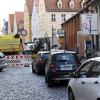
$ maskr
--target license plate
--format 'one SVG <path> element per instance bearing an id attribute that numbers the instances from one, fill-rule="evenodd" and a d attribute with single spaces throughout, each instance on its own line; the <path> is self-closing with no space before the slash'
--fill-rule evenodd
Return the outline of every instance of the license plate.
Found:
<path id="1" fill-rule="evenodd" d="M 62 70 L 73 70 L 73 67 L 72 66 L 68 66 L 64 65 L 59 68 Z"/>

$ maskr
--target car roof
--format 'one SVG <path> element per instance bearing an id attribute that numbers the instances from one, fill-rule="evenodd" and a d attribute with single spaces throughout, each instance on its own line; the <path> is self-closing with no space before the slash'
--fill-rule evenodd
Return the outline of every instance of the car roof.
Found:
<path id="1" fill-rule="evenodd" d="M 38 54 L 49 53 L 51 52 L 49 51 L 39 51 Z"/>
<path id="2" fill-rule="evenodd" d="M 51 51 L 52 56 L 53 54 L 66 53 L 77 53 L 75 51 L 71 51 L 61 50 L 54 50 L 56 51 Z"/>
<path id="3" fill-rule="evenodd" d="M 90 61 L 91 60 L 100 62 L 100 57 L 93 57 L 95 58 L 91 58 L 85 61 Z"/>

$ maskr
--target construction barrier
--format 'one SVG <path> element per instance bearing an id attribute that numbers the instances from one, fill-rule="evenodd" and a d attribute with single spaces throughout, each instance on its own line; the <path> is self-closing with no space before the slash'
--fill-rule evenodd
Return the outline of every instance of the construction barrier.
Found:
<path id="1" fill-rule="evenodd" d="M 6 58 L 6 63 L 10 66 L 23 66 L 27 67 L 32 65 L 32 60 L 31 55 L 7 55 Z"/>

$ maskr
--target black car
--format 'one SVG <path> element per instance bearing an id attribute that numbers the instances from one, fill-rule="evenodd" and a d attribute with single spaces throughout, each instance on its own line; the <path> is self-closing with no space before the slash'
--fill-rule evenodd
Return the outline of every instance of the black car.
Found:
<path id="1" fill-rule="evenodd" d="M 38 53 L 38 57 L 34 59 L 33 58 L 32 65 L 32 72 L 36 72 L 38 74 L 44 73 L 46 62 L 47 64 L 49 53 L 51 52 L 47 51 L 41 51 L 39 52 Z"/>
<path id="2" fill-rule="evenodd" d="M 69 79 L 68 75 L 72 72 L 75 71 L 76 71 L 76 70 L 80 65 L 81 64 L 77 55 L 76 52 L 61 50 L 59 50 L 55 52 L 51 52 L 49 61 L 48 62 L 45 68 L 45 80 L 48 85 L 48 86 L 52 86 L 54 81 L 67 80 Z"/>

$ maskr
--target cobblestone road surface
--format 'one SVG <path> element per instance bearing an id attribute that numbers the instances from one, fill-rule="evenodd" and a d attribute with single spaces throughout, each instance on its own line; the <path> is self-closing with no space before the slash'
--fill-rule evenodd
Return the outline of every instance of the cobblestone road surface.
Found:
<path id="1" fill-rule="evenodd" d="M 8 68 L 4 69 L 1 73 L 0 71 L 0 100 L 68 100 L 67 97 L 67 86 L 62 86 L 62 85 L 51 87 L 53 88 L 48 88 L 46 84 L 45 83 L 44 77 L 43 75 L 41 76 L 37 76 L 37 75 L 32 73 L 31 68 L 32 67 L 20 67 L 16 68 Z"/>

